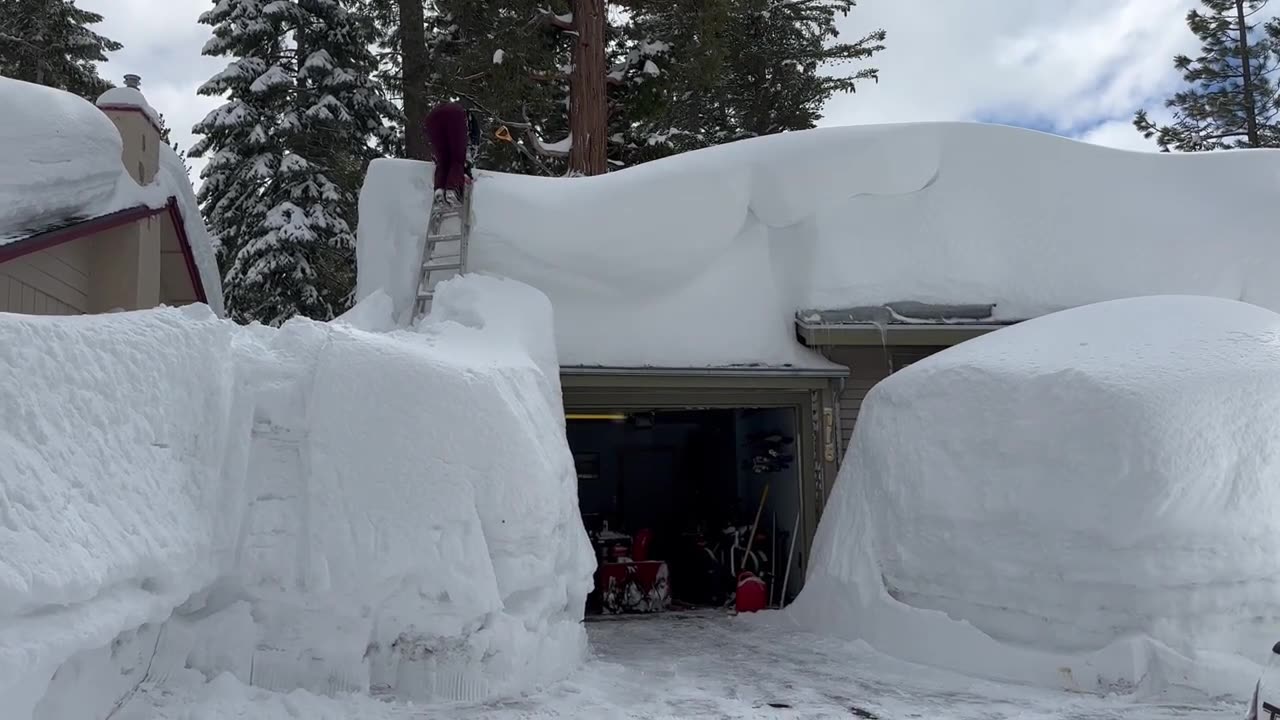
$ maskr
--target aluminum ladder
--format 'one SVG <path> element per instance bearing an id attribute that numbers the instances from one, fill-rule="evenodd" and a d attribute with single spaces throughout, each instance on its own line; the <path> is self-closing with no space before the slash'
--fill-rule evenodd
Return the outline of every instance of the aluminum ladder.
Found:
<path id="1" fill-rule="evenodd" d="M 433 298 L 439 283 L 466 271 L 471 220 L 471 188 L 468 182 L 461 205 L 433 205 L 419 265 L 419 278 L 413 316 L 415 321 L 430 311 Z"/>

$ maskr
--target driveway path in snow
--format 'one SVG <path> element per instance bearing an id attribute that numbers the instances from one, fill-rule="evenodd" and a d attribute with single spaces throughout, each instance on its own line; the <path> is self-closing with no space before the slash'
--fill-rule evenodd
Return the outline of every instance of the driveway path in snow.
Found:
<path id="1" fill-rule="evenodd" d="M 384 720 L 416 718 L 446 718 L 462 720 L 606 720 L 616 718 L 742 719 L 875 718 L 882 720 L 1239 720 L 1243 715 L 1243 699 L 1201 706 L 1140 703 L 1124 698 L 1101 698 L 984 682 L 896 661 L 859 644 L 824 638 L 712 614 L 699 613 L 589 622 L 593 659 L 573 678 L 525 700 L 477 707 L 413 707 L 357 697 L 330 699 L 295 693 L 286 696 L 250 689 L 224 678 L 206 686 L 151 690 L 145 711 L 134 703 L 127 720 L 254 718 L 258 720 L 301 718 L 320 720 Z"/>
<path id="2" fill-rule="evenodd" d="M 509 717 L 584 718 L 843 718 L 993 720 L 1161 720 L 1177 718 L 1240 720 L 1243 701 L 1201 707 L 1145 704 L 989 683 L 896 661 L 861 644 L 823 638 L 766 625 L 706 614 L 673 614 L 661 618 L 625 619 L 588 623 L 595 658 L 578 676 L 530 700 L 459 717 L 482 719 Z"/>

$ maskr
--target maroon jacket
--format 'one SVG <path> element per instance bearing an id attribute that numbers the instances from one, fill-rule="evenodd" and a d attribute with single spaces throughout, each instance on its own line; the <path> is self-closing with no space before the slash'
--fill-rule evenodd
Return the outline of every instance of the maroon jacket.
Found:
<path id="1" fill-rule="evenodd" d="M 438 104 L 428 115 L 424 124 L 425 133 L 431 146 L 435 163 L 434 187 L 438 190 L 442 189 L 453 190 L 460 193 L 464 190 L 467 159 L 468 131 L 468 113 L 460 103 L 450 103 Z"/>

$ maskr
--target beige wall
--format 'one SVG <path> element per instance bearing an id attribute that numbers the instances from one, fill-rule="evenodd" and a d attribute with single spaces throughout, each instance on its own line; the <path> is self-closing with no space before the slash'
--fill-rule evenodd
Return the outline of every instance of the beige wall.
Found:
<path id="1" fill-rule="evenodd" d="M 159 152 L 160 136 L 158 131 L 141 111 L 134 109 L 103 110 L 110 120 L 117 126 L 123 141 L 122 161 L 126 169 L 135 180 L 144 185 L 153 181 L 159 169 Z"/>
<path id="2" fill-rule="evenodd" d="M 160 301 L 160 251 L 163 223 L 167 221 L 159 215 L 93 236 L 91 243 L 88 307 L 90 313 L 100 313 L 115 310 L 134 310 L 156 307 Z"/>
<path id="3" fill-rule="evenodd" d="M 179 306 L 197 302 L 196 291 L 187 265 L 186 256 L 182 249 L 176 227 L 166 214 L 162 223 L 161 238 L 160 277 L 160 302 L 166 305 Z"/>
<path id="4" fill-rule="evenodd" d="M 178 306 L 197 302 L 196 292 L 176 230 L 169 214 L 162 213 L 129 224 L 29 254 L 0 264 L 0 312 L 60 315 L 146 309 L 162 304 Z"/>
<path id="5" fill-rule="evenodd" d="M 66 243 L 27 255 L 0 265 L 0 311 L 33 314 L 63 315 L 85 313 L 88 307 L 90 259 L 90 242 L 87 238 Z"/>

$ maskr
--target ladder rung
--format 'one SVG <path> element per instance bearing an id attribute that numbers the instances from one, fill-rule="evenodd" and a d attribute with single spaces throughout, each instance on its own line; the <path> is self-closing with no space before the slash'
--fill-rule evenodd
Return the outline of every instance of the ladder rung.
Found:
<path id="1" fill-rule="evenodd" d="M 424 264 L 422 269 L 426 272 L 442 271 L 447 270 L 462 270 L 462 265 L 460 262 L 435 264 L 429 262 Z"/>
<path id="2" fill-rule="evenodd" d="M 445 235 L 428 235 L 427 240 L 428 244 L 436 244 L 441 242 L 460 241 L 466 236 L 460 233 L 455 234 Z"/>

